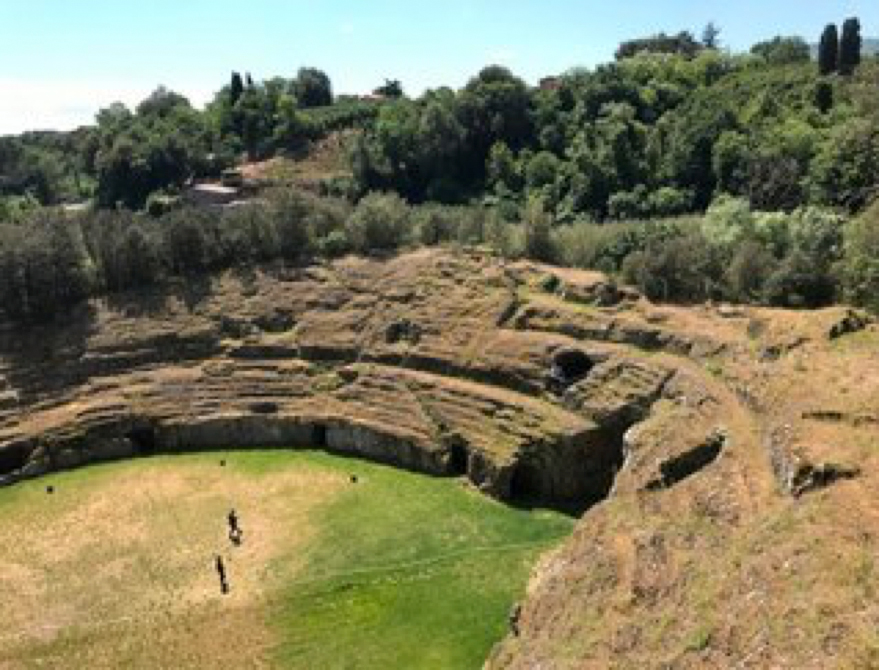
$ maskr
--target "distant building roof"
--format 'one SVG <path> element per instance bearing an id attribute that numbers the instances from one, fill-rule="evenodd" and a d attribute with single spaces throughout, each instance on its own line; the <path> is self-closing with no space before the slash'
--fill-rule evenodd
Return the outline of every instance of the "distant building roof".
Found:
<path id="1" fill-rule="evenodd" d="M 238 189 L 233 187 L 210 183 L 192 185 L 190 190 L 199 193 L 221 196 L 237 196 L 238 192 Z"/>
<path id="2" fill-rule="evenodd" d="M 203 183 L 194 185 L 186 189 L 183 195 L 186 201 L 196 205 L 211 206 L 223 206 L 240 198 L 240 189 L 215 183 Z"/>
<path id="3" fill-rule="evenodd" d="M 78 203 L 69 203 L 63 205 L 63 211 L 70 213 L 76 213 L 85 211 L 89 209 L 91 205 L 89 202 L 82 202 Z"/>

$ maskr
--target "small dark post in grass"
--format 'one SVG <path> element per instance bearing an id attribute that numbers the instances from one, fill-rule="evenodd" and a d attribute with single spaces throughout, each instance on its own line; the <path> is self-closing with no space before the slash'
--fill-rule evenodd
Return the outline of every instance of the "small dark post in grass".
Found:
<path id="1" fill-rule="evenodd" d="M 350 477 L 350 482 L 353 484 L 357 484 L 358 482 L 358 477 L 356 474 L 352 474 Z"/>
<path id="2" fill-rule="evenodd" d="M 220 467 L 226 467 L 226 460 L 221 460 L 220 463 Z"/>
<path id="3" fill-rule="evenodd" d="M 54 494 L 55 490 L 54 486 L 50 485 L 46 487 L 46 492 L 49 496 L 50 495 Z"/>

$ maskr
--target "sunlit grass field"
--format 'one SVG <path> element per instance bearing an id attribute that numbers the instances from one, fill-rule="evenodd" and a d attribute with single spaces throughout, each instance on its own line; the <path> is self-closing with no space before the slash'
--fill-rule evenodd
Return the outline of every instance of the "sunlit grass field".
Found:
<path id="1" fill-rule="evenodd" d="M 507 631 L 507 613 L 523 592 L 531 569 L 540 554 L 556 546 L 572 529 L 573 520 L 553 512 L 519 510 L 499 504 L 450 479 L 434 479 L 376 465 L 310 452 L 281 451 L 166 457 L 101 466 L 58 475 L 0 491 L 0 668 L 38 667 L 311 668 L 477 668 Z M 240 547 L 227 537 L 226 514 L 235 508 L 245 536 Z M 222 595 L 214 562 L 219 554 L 226 566 L 231 592 Z"/>

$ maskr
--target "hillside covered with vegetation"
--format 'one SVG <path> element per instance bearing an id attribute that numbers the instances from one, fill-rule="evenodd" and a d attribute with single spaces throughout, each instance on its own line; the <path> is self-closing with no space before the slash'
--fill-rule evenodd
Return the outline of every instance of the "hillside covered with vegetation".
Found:
<path id="1" fill-rule="evenodd" d="M 854 18 L 824 31 L 816 63 L 805 39 L 780 36 L 758 44 L 745 54 L 719 49 L 717 28 L 709 26 L 699 41 L 690 34 L 660 35 L 621 44 L 614 62 L 545 79 L 533 88 L 504 67 L 488 66 L 459 91 L 443 88 L 406 98 L 399 82 L 390 81 L 365 98 L 335 97 L 327 74 L 304 67 L 295 78 L 258 81 L 236 74 L 204 110 L 196 110 L 183 96 L 161 88 L 132 111 L 118 104 L 100 112 L 95 126 L 68 133 L 36 133 L 0 139 L 0 311 L 15 319 L 45 319 L 90 296 L 159 282 L 171 276 L 248 264 L 390 250 L 414 244 L 486 244 L 502 254 L 602 270 L 635 284 L 651 298 L 682 301 L 723 300 L 803 307 L 845 300 L 879 308 L 879 210 L 872 206 L 879 184 L 879 60 L 862 54 L 861 26 Z M 318 193 L 303 193 L 285 186 L 263 191 L 246 206 L 216 210 L 186 208 L 177 196 L 195 182 L 218 181 L 223 172 L 246 161 L 305 154 L 315 142 L 345 130 L 350 174 L 324 181 Z M 88 202 L 73 213 L 61 205 Z"/>

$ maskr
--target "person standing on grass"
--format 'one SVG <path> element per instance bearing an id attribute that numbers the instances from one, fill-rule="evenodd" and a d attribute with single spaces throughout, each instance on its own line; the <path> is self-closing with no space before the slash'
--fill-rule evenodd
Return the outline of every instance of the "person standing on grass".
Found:
<path id="1" fill-rule="evenodd" d="M 228 514 L 229 538 L 236 545 L 240 545 L 243 534 L 239 526 L 239 520 L 236 512 L 233 508 Z"/>
<path id="2" fill-rule="evenodd" d="M 227 581 L 225 565 L 221 555 L 216 555 L 216 568 L 220 581 L 221 593 L 225 595 L 229 592 L 229 586 Z"/>

